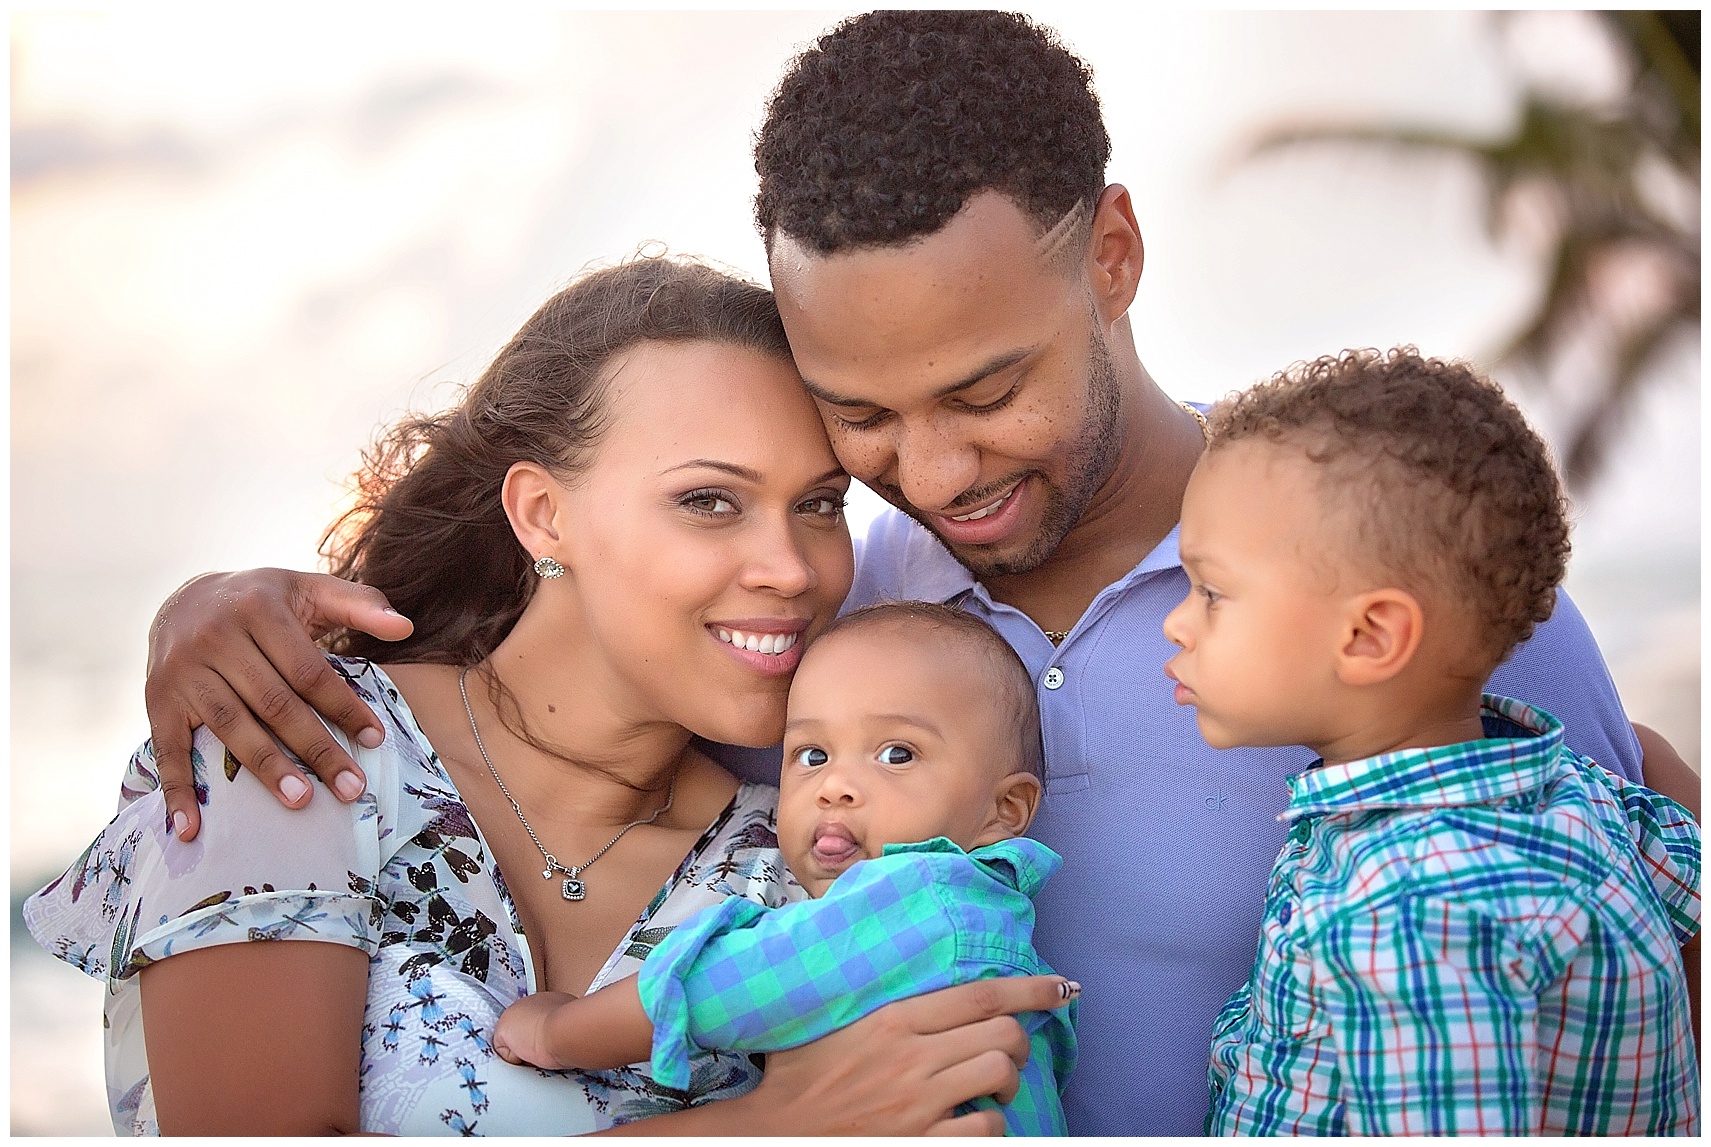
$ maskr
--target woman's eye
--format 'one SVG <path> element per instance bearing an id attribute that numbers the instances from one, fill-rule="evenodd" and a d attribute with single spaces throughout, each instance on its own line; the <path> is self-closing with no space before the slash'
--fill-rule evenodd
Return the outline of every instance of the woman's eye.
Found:
<path id="1" fill-rule="evenodd" d="M 878 755 L 880 763 L 891 765 L 900 765 L 910 763 L 914 758 L 914 753 L 909 749 L 900 745 L 891 745 L 881 749 Z"/>
<path id="2" fill-rule="evenodd" d="M 828 755 L 823 749 L 812 747 L 806 747 L 797 751 L 794 757 L 796 763 L 805 767 L 812 768 L 824 765 L 829 759 Z"/>
<path id="3" fill-rule="evenodd" d="M 694 491 L 682 497 L 679 501 L 680 505 L 694 512 L 710 516 L 730 514 L 736 512 L 736 505 L 729 496 L 719 491 Z"/>
<path id="4" fill-rule="evenodd" d="M 812 515 L 830 517 L 841 514 L 846 506 L 843 496 L 823 495 L 809 499 L 800 505 L 799 511 Z"/>

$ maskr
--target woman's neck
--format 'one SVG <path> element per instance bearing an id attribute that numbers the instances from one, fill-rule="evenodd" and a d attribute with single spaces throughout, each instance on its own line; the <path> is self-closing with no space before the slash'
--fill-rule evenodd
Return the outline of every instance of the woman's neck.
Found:
<path id="1" fill-rule="evenodd" d="M 485 748 L 516 798 L 525 805 L 574 796 L 587 819 L 627 823 L 657 808 L 664 792 L 681 765 L 692 734 L 655 712 L 621 680 L 585 629 L 570 619 L 548 616 L 542 602 L 534 602 L 491 656 L 466 674 L 467 697 Z"/>

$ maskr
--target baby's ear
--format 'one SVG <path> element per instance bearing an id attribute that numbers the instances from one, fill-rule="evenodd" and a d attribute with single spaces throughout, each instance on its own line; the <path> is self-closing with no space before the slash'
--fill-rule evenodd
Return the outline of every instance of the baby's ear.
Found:
<path id="1" fill-rule="evenodd" d="M 1042 789 L 1040 779 L 1027 772 L 1017 772 L 1004 777 L 996 787 L 993 815 L 985 836 L 992 838 L 982 843 L 992 843 L 998 840 L 1023 835 L 1031 822 L 1041 801 Z"/>
<path id="2" fill-rule="evenodd" d="M 1377 684 L 1392 679 L 1409 664 L 1420 645 L 1424 634 L 1424 613 L 1417 599 L 1407 591 L 1395 588 L 1384 588 L 1359 595 L 1351 601 L 1337 660 L 1337 676 L 1345 685 L 1360 686 Z"/>

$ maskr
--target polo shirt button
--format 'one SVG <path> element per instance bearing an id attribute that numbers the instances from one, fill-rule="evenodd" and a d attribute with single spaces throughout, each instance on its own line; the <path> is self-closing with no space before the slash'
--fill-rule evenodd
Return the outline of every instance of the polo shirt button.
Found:
<path id="1" fill-rule="evenodd" d="M 1047 690 L 1056 690 L 1061 687 L 1064 681 L 1064 675 L 1060 667 L 1053 666 L 1046 671 L 1042 682 Z"/>

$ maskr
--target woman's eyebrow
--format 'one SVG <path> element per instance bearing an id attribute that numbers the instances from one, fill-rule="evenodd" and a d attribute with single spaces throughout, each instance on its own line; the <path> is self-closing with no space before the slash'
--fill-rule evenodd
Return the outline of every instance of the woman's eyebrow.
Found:
<path id="1" fill-rule="evenodd" d="M 709 459 L 694 459 L 668 468 L 661 473 L 670 473 L 687 468 L 706 468 L 729 474 L 756 484 L 762 484 L 766 478 L 760 471 L 733 463 Z M 842 466 L 835 466 L 824 473 L 810 480 L 809 486 L 847 476 L 846 472 Z"/>
<path id="2" fill-rule="evenodd" d="M 733 463 L 708 459 L 694 459 L 668 468 L 661 473 L 670 473 L 687 468 L 705 468 L 727 473 L 754 483 L 761 483 L 765 478 L 759 471 Z"/>

